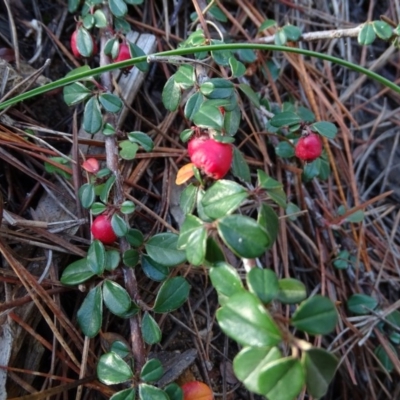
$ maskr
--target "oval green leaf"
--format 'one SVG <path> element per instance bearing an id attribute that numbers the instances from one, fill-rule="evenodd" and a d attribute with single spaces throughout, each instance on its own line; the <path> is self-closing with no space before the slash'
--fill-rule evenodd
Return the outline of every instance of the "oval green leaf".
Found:
<path id="1" fill-rule="evenodd" d="M 77 320 L 80 327 L 85 336 L 91 338 L 97 335 L 101 328 L 102 320 L 103 309 L 102 294 L 101 288 L 98 286 L 89 291 L 77 313 Z"/>
<path id="2" fill-rule="evenodd" d="M 122 286 L 115 282 L 109 280 L 105 280 L 103 284 L 103 297 L 104 303 L 111 312 L 116 315 L 122 315 L 126 313 L 130 309 L 131 303 L 131 299 L 128 293 Z"/>
<path id="3" fill-rule="evenodd" d="M 186 261 L 186 256 L 185 251 L 179 250 L 177 246 L 178 242 L 178 235 L 173 233 L 161 233 L 151 237 L 145 245 L 146 250 L 148 254 L 153 260 L 159 264 L 167 267 L 171 267 L 176 266 Z"/>
<path id="4" fill-rule="evenodd" d="M 96 274 L 91 270 L 89 266 L 86 258 L 83 258 L 72 263 L 67 266 L 63 272 L 61 277 L 60 282 L 65 285 L 77 285 L 86 281 Z"/>
<path id="5" fill-rule="evenodd" d="M 161 362 L 157 359 L 149 359 L 143 367 L 141 371 L 140 376 L 141 380 L 145 382 L 155 382 L 159 380 L 162 376 L 164 372 Z"/>
<path id="6" fill-rule="evenodd" d="M 178 308 L 187 300 L 190 290 L 190 286 L 186 279 L 182 277 L 175 277 L 165 281 L 160 288 L 156 298 L 153 310 L 158 313 L 170 312 Z"/>
<path id="7" fill-rule="evenodd" d="M 225 262 L 219 262 L 214 266 L 210 269 L 209 274 L 212 284 L 218 294 L 219 304 L 224 305 L 229 297 L 243 290 L 243 285 L 240 277 L 236 269 L 227 263 Z"/>
<path id="8" fill-rule="evenodd" d="M 105 266 L 106 256 L 105 249 L 103 243 L 98 240 L 94 240 L 90 246 L 88 250 L 87 257 L 88 266 L 95 274 L 100 275 L 104 272 Z"/>
<path id="9" fill-rule="evenodd" d="M 133 373 L 129 365 L 117 354 L 112 352 L 101 355 L 97 367 L 97 376 L 99 380 L 103 383 L 107 385 L 119 384 L 127 381 L 133 378 Z"/>
<path id="10" fill-rule="evenodd" d="M 253 293 L 260 299 L 262 303 L 267 304 L 269 303 L 277 297 L 279 289 L 278 279 L 276 275 L 272 270 L 268 269 L 252 268 L 247 274 L 247 283 L 249 290 Z"/>
<path id="11" fill-rule="evenodd" d="M 347 301 L 347 307 L 349 311 L 355 314 L 359 315 L 363 315 L 368 314 L 377 307 L 378 301 L 374 298 L 368 295 L 362 294 L 355 294 L 351 295 Z"/>
<path id="12" fill-rule="evenodd" d="M 152 345 L 160 342 L 161 340 L 162 334 L 160 329 L 157 323 L 153 317 L 147 312 L 145 312 L 142 321 L 141 329 L 143 338 L 146 343 Z"/>
<path id="13" fill-rule="evenodd" d="M 284 278 L 279 280 L 279 293 L 276 299 L 285 304 L 295 304 L 299 303 L 304 300 L 307 296 L 306 288 L 304 284 L 300 281 L 296 279 L 292 278 Z"/>

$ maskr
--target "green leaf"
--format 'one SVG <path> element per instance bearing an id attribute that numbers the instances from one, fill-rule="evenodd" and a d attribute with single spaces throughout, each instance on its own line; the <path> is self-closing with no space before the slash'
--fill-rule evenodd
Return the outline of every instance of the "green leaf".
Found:
<path id="1" fill-rule="evenodd" d="M 259 98 L 252 88 L 247 84 L 243 83 L 242 83 L 238 85 L 238 87 L 253 104 L 254 106 L 258 108 L 260 107 L 260 103 Z"/>
<path id="2" fill-rule="evenodd" d="M 159 380 L 162 376 L 164 372 L 161 362 L 157 359 L 149 359 L 143 367 L 141 371 L 140 376 L 141 380 L 145 382 L 155 382 Z"/>
<path id="3" fill-rule="evenodd" d="M 117 96 L 111 93 L 104 93 L 99 96 L 99 100 L 101 104 L 105 110 L 111 113 L 116 113 L 120 111 L 123 105 L 121 99 Z"/>
<path id="4" fill-rule="evenodd" d="M 120 142 L 119 141 L 119 146 L 121 149 L 119 153 L 120 157 L 125 160 L 132 160 L 135 158 L 139 147 L 137 143 L 134 143 L 129 140 L 125 140 Z"/>
<path id="5" fill-rule="evenodd" d="M 142 323 L 141 327 L 142 333 L 143 338 L 146 343 L 152 345 L 160 342 L 161 341 L 162 333 L 157 323 L 153 317 L 147 312 L 145 312 L 142 319 Z"/>
<path id="6" fill-rule="evenodd" d="M 384 40 L 388 40 L 392 37 L 393 33 L 393 30 L 391 26 L 387 23 L 383 21 L 378 20 L 372 22 L 372 25 L 375 32 L 378 37 Z"/>
<path id="7" fill-rule="evenodd" d="M 79 5 L 80 1 L 81 0 L 68 0 L 68 10 L 70 13 L 74 13 L 77 9 Z"/>
<path id="8" fill-rule="evenodd" d="M 354 294 L 349 297 L 347 301 L 347 307 L 349 311 L 355 314 L 359 315 L 363 315 L 368 314 L 377 307 L 378 301 L 374 298 L 370 296 L 363 294 Z"/>
<path id="9" fill-rule="evenodd" d="M 131 353 L 131 351 L 128 343 L 122 340 L 115 340 L 111 345 L 109 350 L 117 354 L 121 357 L 124 358 L 128 357 Z"/>
<path id="10" fill-rule="evenodd" d="M 224 242 L 237 256 L 247 258 L 254 258 L 262 255 L 270 244 L 270 239 L 266 231 L 254 220 L 246 216 L 240 215 L 229 215 L 219 220 L 217 228 L 220 236 Z"/>
<path id="11" fill-rule="evenodd" d="M 259 208 L 258 213 L 257 221 L 260 226 L 264 228 L 268 235 L 270 240 L 270 245 L 266 248 L 269 249 L 273 246 L 278 235 L 279 229 L 279 219 L 277 215 L 273 209 L 267 203 L 262 203 Z"/>
<path id="12" fill-rule="evenodd" d="M 88 250 L 87 257 L 87 262 L 89 267 L 95 274 L 100 275 L 104 272 L 105 266 L 106 256 L 105 249 L 103 243 L 98 240 L 94 240 L 90 246 Z"/>
<path id="13" fill-rule="evenodd" d="M 126 3 L 122 0 L 108 0 L 108 4 L 111 12 L 115 17 L 124 17 L 128 11 L 128 9 Z"/>
<path id="14" fill-rule="evenodd" d="M 143 50 L 134 43 L 133 43 L 129 41 L 126 43 L 129 45 L 130 53 L 133 59 L 134 58 L 141 57 L 146 55 Z M 147 61 L 144 61 L 140 62 L 135 64 L 135 65 L 140 71 L 144 72 L 144 73 L 148 71 L 149 67 L 149 65 Z"/>
<path id="15" fill-rule="evenodd" d="M 337 133 L 337 128 L 333 123 L 325 121 L 319 121 L 321 122 L 316 122 L 314 123 L 310 126 L 312 130 L 317 132 L 323 136 L 324 136 L 330 139 L 334 139 L 336 137 Z"/>
<path id="16" fill-rule="evenodd" d="M 276 26 L 276 21 L 271 19 L 266 19 L 268 20 L 263 21 L 258 30 L 260 32 L 262 31 L 270 28 Z"/>
<path id="17" fill-rule="evenodd" d="M 135 400 L 135 389 L 133 388 L 129 388 L 120 391 L 116 393 L 111 396 L 110 400 Z"/>
<path id="18" fill-rule="evenodd" d="M 102 134 L 106 136 L 111 136 L 115 134 L 116 133 L 115 129 L 111 124 L 107 123 L 103 126 Z"/>
<path id="19" fill-rule="evenodd" d="M 94 214 L 94 216 L 102 214 L 106 209 L 106 205 L 102 203 L 99 202 L 95 202 L 91 205 L 90 209 L 93 216 Z"/>
<path id="20" fill-rule="evenodd" d="M 131 27 L 128 21 L 124 18 L 123 17 L 119 18 L 115 17 L 117 18 L 114 18 L 114 25 L 115 31 L 118 31 L 126 35 L 131 31 Z M 117 53 L 113 53 L 113 58 L 117 57 Z"/>
<path id="21" fill-rule="evenodd" d="M 394 367 L 393 363 L 389 357 L 386 351 L 382 345 L 378 345 L 374 351 L 374 353 L 377 357 L 378 359 L 381 363 L 383 368 L 389 373 L 393 372 Z M 398 355 L 394 347 L 389 343 L 388 344 L 388 345 L 391 349 L 395 357 L 398 358 Z"/>
<path id="22" fill-rule="evenodd" d="M 240 277 L 236 269 L 232 267 L 232 266 L 225 262 L 219 262 L 212 267 L 209 272 L 209 276 L 213 286 L 218 294 L 219 304 L 224 305 L 229 298 L 233 295 L 243 290 L 243 285 Z"/>
<path id="23" fill-rule="evenodd" d="M 187 119 L 192 120 L 193 120 L 194 115 L 199 111 L 201 104 L 205 101 L 203 95 L 199 92 L 197 92 L 191 95 L 186 103 L 184 110 L 184 114 Z"/>
<path id="24" fill-rule="evenodd" d="M 333 260 L 333 264 L 336 269 L 347 269 L 349 265 L 350 260 L 349 262 L 350 253 L 346 250 L 342 250 L 344 251 L 340 251 L 337 257 Z"/>
<path id="25" fill-rule="evenodd" d="M 354 212 L 346 217 L 346 221 L 353 223 L 359 223 L 363 221 L 365 216 L 365 214 L 363 210 L 358 210 Z"/>
<path id="26" fill-rule="evenodd" d="M 185 143 L 192 137 L 194 132 L 193 131 L 192 129 L 184 129 L 180 134 L 180 138 L 184 144 Z M 196 111 L 197 113 L 197 110 Z"/>
<path id="27" fill-rule="evenodd" d="M 207 234 L 207 230 L 203 222 L 198 218 L 190 214 L 186 216 L 186 217 L 182 225 L 177 245 L 179 249 L 186 249 L 186 256 L 188 261 L 192 264 L 196 266 L 203 264 L 205 257 L 206 252 Z"/>
<path id="28" fill-rule="evenodd" d="M 280 350 L 276 347 L 244 347 L 235 357 L 233 361 L 233 368 L 236 376 L 245 386 L 250 391 L 258 394 L 262 394 L 259 385 L 259 377 L 260 373 L 267 364 L 273 361 L 278 360 L 282 357 Z"/>
<path id="29" fill-rule="evenodd" d="M 278 279 L 276 275 L 272 270 L 268 269 L 252 268 L 247 274 L 246 278 L 247 282 L 250 292 L 254 293 L 264 304 L 268 304 L 278 296 L 279 288 Z"/>
<path id="30" fill-rule="evenodd" d="M 206 101 L 201 104 L 201 105 L 198 111 L 194 114 L 193 119 L 194 124 L 201 128 L 208 128 L 215 129 L 219 130 L 223 128 L 224 118 L 222 114 L 218 108 L 212 105 L 211 105 Z"/>
<path id="31" fill-rule="evenodd" d="M 292 325 L 297 328 L 312 335 L 327 334 L 331 333 L 334 329 L 337 323 L 338 315 L 334 304 L 329 298 L 318 295 L 316 295 L 302 302 L 293 315 L 291 321 Z"/>
<path id="32" fill-rule="evenodd" d="M 334 376 L 338 365 L 338 361 L 336 357 L 324 349 L 317 348 L 313 348 L 303 353 L 303 358 L 302 362 L 305 369 L 307 392 L 314 398 L 320 398 L 325 395 Z"/>
<path id="33" fill-rule="evenodd" d="M 133 373 L 129 365 L 117 354 L 112 352 L 101 355 L 97 367 L 97 376 L 99 380 L 103 383 L 107 385 L 119 384 L 127 381 L 133 378 Z"/>
<path id="34" fill-rule="evenodd" d="M 108 203 L 109 197 L 110 192 L 115 182 L 115 175 L 113 175 L 108 178 L 103 187 L 99 196 L 101 201 L 104 203 Z"/>
<path id="35" fill-rule="evenodd" d="M 213 219 L 217 219 L 225 216 L 235 211 L 248 196 L 248 193 L 243 186 L 230 180 L 225 180 L 221 179 L 215 183 L 206 191 L 204 196 L 201 201 L 203 209 L 207 216 Z"/>
<path id="36" fill-rule="evenodd" d="M 280 330 L 268 312 L 264 307 L 259 299 L 254 295 L 246 291 L 241 291 L 229 297 L 227 301 L 216 313 L 217 319 L 222 331 L 228 336 L 244 346 L 274 346 L 278 344 L 282 338 Z"/>
<path id="37" fill-rule="evenodd" d="M 77 285 L 84 282 L 88 280 L 96 274 L 91 270 L 89 266 L 86 258 L 82 258 L 68 265 L 63 272 L 61 277 L 60 282 L 65 285 Z"/>
<path id="38" fill-rule="evenodd" d="M 111 225 L 114 232 L 118 237 L 124 237 L 128 232 L 129 228 L 127 224 L 123 218 L 119 215 L 114 213 L 111 219 Z"/>
<path id="39" fill-rule="evenodd" d="M 102 116 L 99 103 L 96 97 L 91 97 L 87 102 L 84 109 L 83 122 L 83 126 L 84 130 L 88 133 L 93 134 L 97 133 L 101 128 L 103 123 Z"/>
<path id="40" fill-rule="evenodd" d="M 296 279 L 292 278 L 284 278 L 279 280 L 279 293 L 276 299 L 285 304 L 295 304 L 299 303 L 304 300 L 307 296 L 306 288 L 304 284 L 300 281 Z"/>
<path id="41" fill-rule="evenodd" d="M 94 13 L 93 15 L 95 20 L 95 27 L 98 28 L 106 28 L 107 26 L 107 22 L 106 17 L 103 11 L 99 9 L 97 9 Z"/>
<path id="42" fill-rule="evenodd" d="M 274 39 L 274 43 L 279 46 L 281 46 L 285 45 L 287 41 L 287 37 L 284 29 L 279 27 L 275 33 Z"/>
<path id="43" fill-rule="evenodd" d="M 101 290 L 102 289 L 98 286 L 91 289 L 88 293 L 79 309 L 77 313 L 77 320 L 80 327 L 85 336 L 91 338 L 96 336 L 101 329 L 103 310 L 102 294 Z"/>
<path id="44" fill-rule="evenodd" d="M 266 364 L 259 375 L 259 387 L 262 394 L 266 396 L 270 400 L 285 400 L 297 398 L 297 397 L 304 385 L 305 381 L 305 374 L 300 361 L 293 357 L 286 357 Z"/>
<path id="45" fill-rule="evenodd" d="M 181 388 L 174 382 L 164 387 L 164 391 L 165 391 L 169 398 L 169 400 L 184 400 L 183 397 L 183 392 Z"/>
<path id="46" fill-rule="evenodd" d="M 295 42 L 299 40 L 301 36 L 301 30 L 296 26 L 288 24 L 289 25 L 286 25 L 282 28 L 285 33 L 287 40 Z"/>
<path id="47" fill-rule="evenodd" d="M 196 186 L 191 183 L 182 191 L 180 198 L 180 206 L 184 214 L 189 214 L 193 212 L 196 202 L 197 195 L 198 191 L 198 186 Z"/>
<path id="48" fill-rule="evenodd" d="M 229 64 L 231 69 L 232 77 L 236 77 L 234 78 L 240 77 L 244 75 L 246 71 L 246 68 L 244 64 L 236 59 L 233 55 L 229 59 Z"/>
<path id="49" fill-rule="evenodd" d="M 126 215 L 131 214 L 135 211 L 136 206 L 135 205 L 132 201 L 126 200 L 121 205 L 120 209 L 121 213 Z"/>
<path id="50" fill-rule="evenodd" d="M 167 81 L 163 88 L 162 95 L 162 101 L 166 109 L 170 111 L 175 111 L 178 107 L 180 103 L 181 99 L 181 90 L 180 86 L 176 82 L 173 74 Z"/>
<path id="51" fill-rule="evenodd" d="M 137 248 L 141 246 L 143 244 L 144 240 L 144 238 L 142 232 L 136 229 L 129 229 L 125 237 L 130 245 Z"/>
<path id="52" fill-rule="evenodd" d="M 137 143 L 147 152 L 148 152 L 152 151 L 154 147 L 154 143 L 152 139 L 146 134 L 142 132 L 138 131 L 132 131 L 134 132 L 129 132 L 127 135 L 129 140 L 132 142 Z"/>
<path id="53" fill-rule="evenodd" d="M 79 103 L 87 99 L 91 94 L 91 90 L 85 87 L 82 83 L 78 82 L 75 82 L 70 85 L 64 86 L 63 90 L 63 94 L 64 100 L 68 106 L 71 106 Z"/>
<path id="54" fill-rule="evenodd" d="M 196 81 L 195 70 L 193 66 L 189 64 L 182 64 L 178 69 L 174 76 L 175 82 L 184 90 L 189 89 L 194 86 L 194 85 Z"/>
<path id="55" fill-rule="evenodd" d="M 288 111 L 284 111 L 275 115 L 270 121 L 270 124 L 275 127 L 280 128 L 285 126 L 289 126 L 297 124 L 301 122 L 301 118 L 296 114 L 292 112 Z"/>
<path id="56" fill-rule="evenodd" d="M 218 6 L 214 5 L 209 9 L 209 13 L 217 20 L 221 22 L 227 22 L 228 20 L 225 14 L 224 13 Z"/>
<path id="57" fill-rule="evenodd" d="M 125 265 L 132 268 L 134 267 L 138 264 L 139 260 L 139 252 L 135 249 L 127 249 L 123 254 L 123 261 L 124 265 Z"/>
<path id="58" fill-rule="evenodd" d="M 311 162 L 306 163 L 303 170 L 302 179 L 304 182 L 310 181 L 314 178 L 319 175 L 320 171 L 321 163 L 320 158 L 317 159 Z"/>
<path id="59" fill-rule="evenodd" d="M 235 110 L 231 111 L 227 111 L 225 112 L 224 121 L 224 126 L 225 134 L 230 136 L 234 136 L 238 130 L 240 126 L 241 118 L 241 113 L 239 108 L 237 107 Z M 228 136 L 224 136 L 225 139 Z"/>
<path id="60" fill-rule="evenodd" d="M 186 261 L 186 256 L 185 251 L 178 250 L 177 246 L 178 240 L 178 235 L 173 233 L 161 233 L 154 236 L 144 245 L 148 254 L 153 260 L 159 264 L 167 267 L 171 267 L 176 266 Z"/>
<path id="61" fill-rule="evenodd" d="M 233 149 L 233 160 L 231 168 L 233 175 L 247 183 L 250 183 L 251 181 L 250 169 L 242 153 L 234 146 Z"/>
<path id="62" fill-rule="evenodd" d="M 205 96 L 210 99 L 217 99 L 226 98 L 230 97 L 233 93 L 234 89 L 233 83 L 227 79 L 221 78 L 213 78 L 206 81 L 200 85 L 200 92 Z"/>
<path id="63" fill-rule="evenodd" d="M 229 60 L 232 56 L 232 52 L 228 50 L 219 50 L 217 51 L 211 51 L 211 56 L 215 62 L 219 65 L 227 67 L 229 66 Z M 222 45 L 225 43 L 221 40 L 213 39 L 211 39 L 210 44 L 217 45 Z"/>
<path id="64" fill-rule="evenodd" d="M 297 113 L 301 118 L 304 122 L 311 123 L 315 121 L 315 116 L 313 112 L 307 108 L 302 106 L 299 106 L 297 109 Z"/>
<path id="65" fill-rule="evenodd" d="M 370 22 L 366 22 L 368 23 L 365 23 L 360 31 L 358 36 L 358 40 L 359 44 L 364 45 L 368 45 L 372 44 L 376 37 L 375 30 L 374 32 L 373 24 Z"/>
<path id="66" fill-rule="evenodd" d="M 208 266 L 212 266 L 216 263 L 225 261 L 225 257 L 224 253 L 217 242 L 213 237 L 208 237 L 207 240 L 206 248 L 205 265 Z"/>
<path id="67" fill-rule="evenodd" d="M 79 52 L 83 57 L 90 57 L 92 56 L 94 47 L 93 38 L 86 28 L 85 29 L 82 25 L 78 30 L 78 31 L 76 39 L 76 45 Z"/>
<path id="68" fill-rule="evenodd" d="M 119 265 L 120 261 L 120 255 L 119 251 L 115 250 L 108 250 L 110 251 L 106 251 L 106 255 L 105 268 L 107 271 L 112 271 L 116 269 Z"/>
<path id="69" fill-rule="evenodd" d="M 115 282 L 109 280 L 105 280 L 103 284 L 103 297 L 104 303 L 111 312 L 116 315 L 122 315 L 126 313 L 130 309 L 131 303 L 131 299 L 128 293 L 122 286 Z"/>
<path id="70" fill-rule="evenodd" d="M 176 277 L 166 280 L 161 286 L 156 298 L 153 310 L 158 313 L 170 312 L 178 308 L 187 300 L 190 290 L 190 286 L 188 282 L 182 277 Z"/>
<path id="71" fill-rule="evenodd" d="M 281 141 L 275 148 L 275 152 L 277 156 L 284 158 L 290 158 L 294 156 L 295 154 L 295 150 L 293 146 L 293 145 L 288 142 L 284 141 Z"/>
<path id="72" fill-rule="evenodd" d="M 160 389 L 159 389 L 154 386 L 143 383 L 139 383 L 139 398 L 142 400 L 169 400 L 169 399 L 166 393 Z"/>
<path id="73" fill-rule="evenodd" d="M 94 187 L 91 183 L 86 183 L 81 186 L 78 191 L 78 195 L 82 206 L 83 208 L 87 209 L 91 207 L 96 197 Z"/>
<path id="74" fill-rule="evenodd" d="M 169 274 L 169 270 L 168 267 L 166 267 L 157 263 L 147 255 L 142 255 L 141 262 L 142 269 L 145 274 L 148 278 L 153 280 L 156 281 L 163 281 L 167 278 Z"/>

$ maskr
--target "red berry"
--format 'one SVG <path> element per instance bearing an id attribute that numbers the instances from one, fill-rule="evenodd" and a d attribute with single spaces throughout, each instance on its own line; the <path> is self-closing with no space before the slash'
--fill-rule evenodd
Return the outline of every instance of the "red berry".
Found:
<path id="1" fill-rule="evenodd" d="M 98 160 L 94 158 L 87 158 L 82 164 L 82 168 L 88 172 L 91 173 L 95 174 L 96 173 L 99 171 L 100 167 Z"/>
<path id="2" fill-rule="evenodd" d="M 119 47 L 119 52 L 117 56 L 113 61 L 115 62 L 119 62 L 124 61 L 131 59 L 130 49 L 128 44 L 124 43 L 121 43 Z M 124 71 L 127 71 L 131 70 L 133 66 L 131 66 L 124 68 Z"/>
<path id="3" fill-rule="evenodd" d="M 104 214 L 97 216 L 94 220 L 92 224 L 91 231 L 94 238 L 100 241 L 104 244 L 112 244 L 117 238 L 112 228 L 110 219 L 107 215 Z"/>
<path id="4" fill-rule="evenodd" d="M 304 161 L 310 162 L 321 156 L 323 145 L 322 147 L 322 142 L 321 138 L 318 134 L 310 133 L 306 135 L 301 137 L 298 141 L 295 148 L 295 155 L 299 158 Z"/>
<path id="5" fill-rule="evenodd" d="M 207 175 L 215 179 L 220 179 L 224 177 L 230 169 L 233 157 L 233 149 L 231 144 L 218 142 L 206 136 L 202 136 L 193 138 L 188 144 L 188 153 L 192 163 L 198 168 L 202 170 Z"/>

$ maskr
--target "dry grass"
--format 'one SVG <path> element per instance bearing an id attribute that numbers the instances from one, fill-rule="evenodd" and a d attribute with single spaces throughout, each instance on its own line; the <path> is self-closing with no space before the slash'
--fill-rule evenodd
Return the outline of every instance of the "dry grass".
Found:
<path id="1" fill-rule="evenodd" d="M 243 122 L 236 141 L 253 169 L 261 168 L 283 183 L 289 199 L 307 212 L 291 222 L 280 209 L 281 227 L 276 246 L 260 261 L 282 277 L 296 277 L 306 284 L 309 293 L 320 292 L 336 302 L 341 317 L 335 335 L 316 340 L 314 344 L 330 348 L 341 360 L 340 368 L 326 399 L 400 399 L 400 361 L 390 350 L 394 371 L 391 375 L 382 373 L 373 351 L 379 344 L 388 349 L 388 339 L 377 326 L 391 312 L 399 307 L 400 255 L 398 229 L 400 214 L 398 127 L 398 95 L 342 67 L 292 54 L 259 53 L 245 79 L 272 103 L 295 101 L 312 110 L 318 119 L 334 121 L 341 131 L 335 142 L 325 141 L 333 173 L 328 180 L 302 184 L 300 164 L 276 158 L 272 149 L 274 137 L 266 132 L 264 116 L 245 102 Z M 76 312 L 84 294 L 61 286 L 58 280 L 63 267 L 75 257 L 85 254 L 88 237 L 75 196 L 79 182 L 56 184 L 55 179 L 44 172 L 43 163 L 49 155 L 68 154 L 78 129 L 77 121 L 63 105 L 60 95 L 53 98 L 43 97 L 9 110 L 6 115 L 14 121 L 2 120 L 0 131 L 0 214 L 2 218 L 0 241 L 2 260 L 0 267 L 0 326 L 5 340 L 8 327 L 12 327 L 13 346 L 8 372 L 9 399 L 30 393 L 29 399 L 69 399 L 75 393 L 82 398 L 107 398 L 112 390 L 93 380 L 95 362 L 110 338 L 106 334 L 85 342 L 76 326 Z M 151 154 L 140 154 L 134 164 L 122 163 L 126 193 L 139 206 L 132 222 L 150 234 L 176 228 L 177 189 L 173 183 L 175 174 L 185 156 L 184 148 L 178 139 L 179 133 L 187 127 L 181 110 L 173 114 L 165 112 L 159 98 L 163 85 L 175 68 L 165 64 L 153 64 L 125 122 L 128 129 L 149 132 L 157 146 Z M 177 312 L 159 319 L 164 333 L 162 344 L 155 347 L 154 352 L 197 349 L 198 357 L 190 371 L 213 387 L 219 399 L 255 399 L 237 383 L 231 373 L 232 356 L 237 352 L 237 346 L 221 335 L 215 320 L 217 300 L 203 269 L 180 269 L 192 284 L 190 302 Z M 240 42 L 254 41 L 261 36 L 256 30 L 266 18 L 276 19 L 281 25 L 289 21 L 307 32 L 351 27 L 382 14 L 394 21 L 400 21 L 400 1 L 322 1 L 219 1 L 221 8 L 227 12 L 229 21 L 219 27 L 233 40 Z M 34 39 L 23 39 L 24 19 L 42 18 L 53 33 L 43 32 L 43 43 L 35 67 L 54 54 L 52 65 L 45 71 L 54 80 L 74 66 L 65 46 L 74 21 L 60 8 L 40 0 L 25 16 L 17 6 L 8 10 L 15 16 L 8 21 L 16 30 L 21 57 L 28 59 L 35 53 Z M 155 34 L 158 51 L 175 48 L 191 28 L 189 13 L 203 4 L 200 0 L 177 2 L 148 0 L 143 7 L 132 9 L 130 21 L 134 30 Z M 302 47 L 331 54 L 375 70 L 398 83 L 399 77 L 397 51 L 383 43 L 361 48 L 353 37 L 334 40 L 301 43 Z M 363 317 L 352 317 L 345 308 L 346 299 L 355 292 L 368 294 L 378 299 L 380 311 Z M 61 187 L 64 192 L 63 203 L 58 203 L 65 224 L 59 226 L 46 219 L 46 210 L 37 208 L 43 197 L 58 193 Z M 129 325 L 109 315 L 102 327 L 105 334 L 117 333 L 129 338 Z M 347 270 L 335 270 L 332 261 L 340 250 L 348 250 L 355 258 Z M 358 210 L 365 210 L 365 220 L 358 224 L 345 223 L 337 214 L 339 206 L 346 206 L 347 216 Z M 139 284 L 146 302 L 151 303 L 158 284 L 139 274 Z M 78 144 L 89 146 L 103 161 L 105 153 L 102 141 L 83 139 Z M 273 81 L 264 64 L 272 59 L 280 68 L 279 80 Z M 76 174 L 80 159 L 76 151 L 71 153 L 74 168 L 65 171 Z M 29 128 L 38 136 L 26 142 L 23 131 Z M 82 383 L 84 390 L 66 392 Z"/>

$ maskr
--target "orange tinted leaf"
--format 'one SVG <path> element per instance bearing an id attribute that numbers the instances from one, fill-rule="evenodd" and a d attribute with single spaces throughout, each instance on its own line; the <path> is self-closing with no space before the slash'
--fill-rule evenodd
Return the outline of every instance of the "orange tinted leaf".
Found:
<path id="1" fill-rule="evenodd" d="M 186 182 L 192 177 L 194 176 L 193 167 L 194 166 L 193 163 L 188 163 L 179 169 L 177 175 L 175 184 L 180 185 Z"/>
<path id="2" fill-rule="evenodd" d="M 183 389 L 184 400 L 213 400 L 213 392 L 209 386 L 202 382 L 196 381 L 186 382 L 181 388 Z"/>

